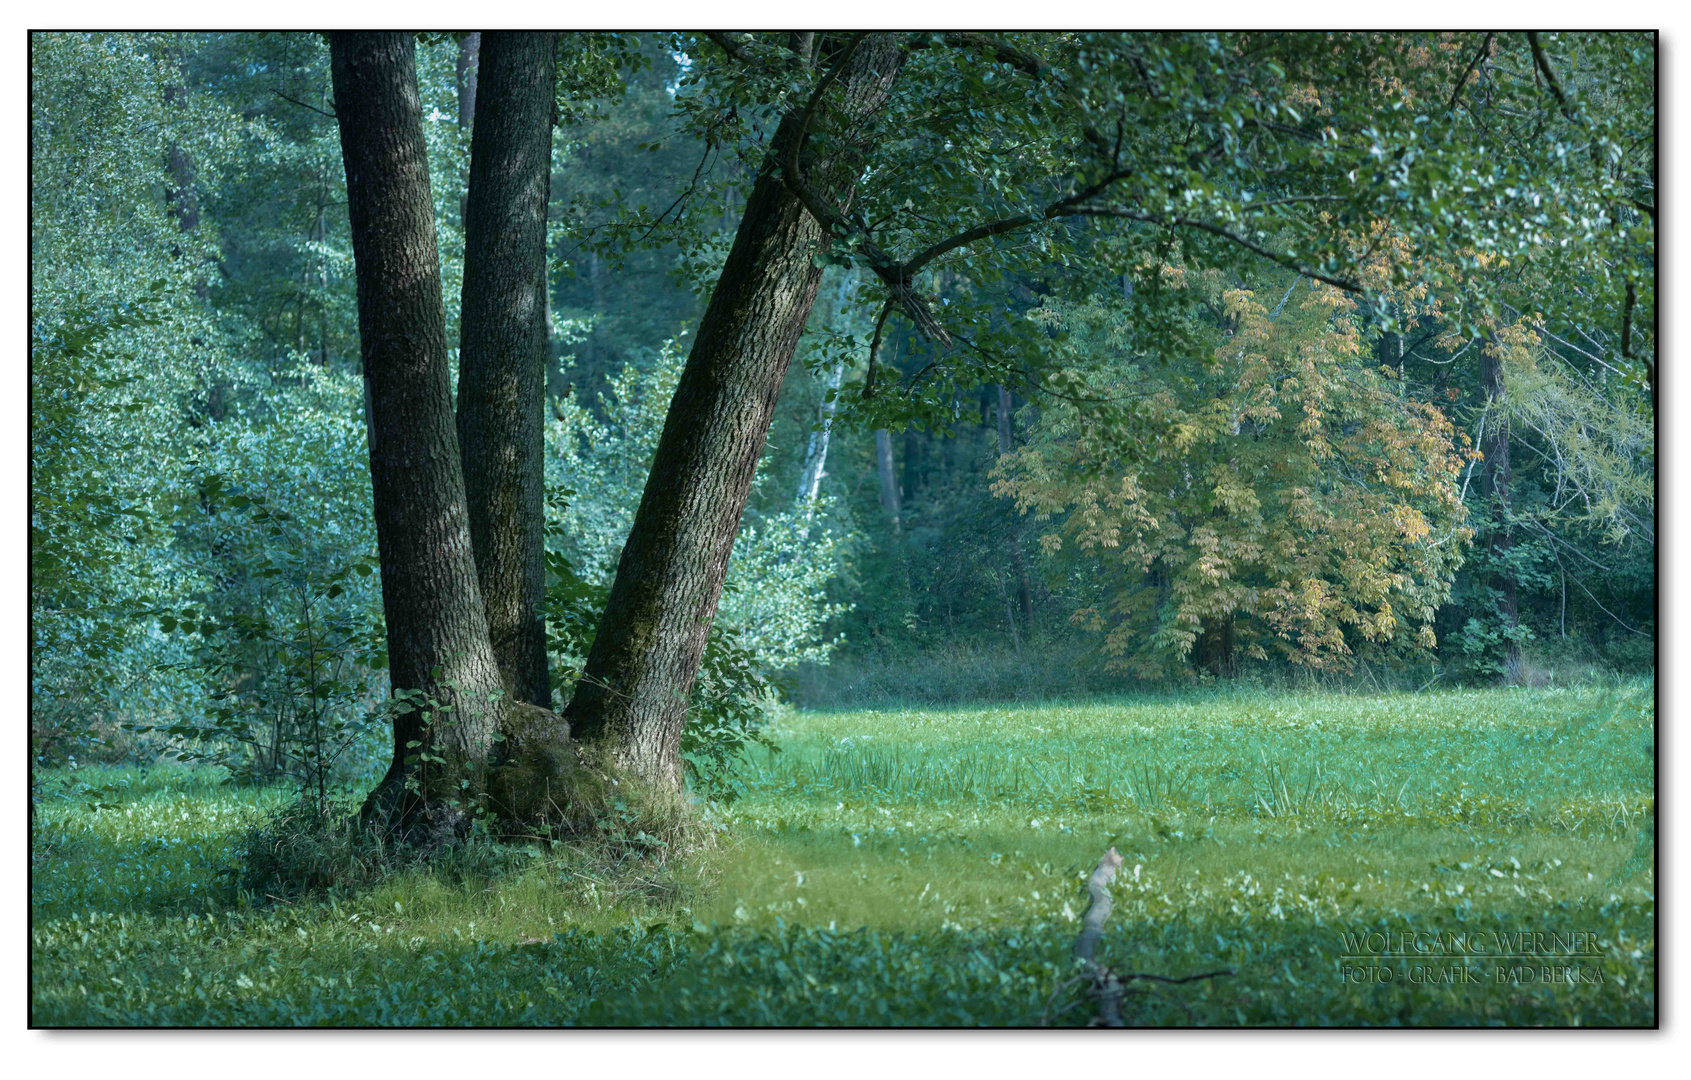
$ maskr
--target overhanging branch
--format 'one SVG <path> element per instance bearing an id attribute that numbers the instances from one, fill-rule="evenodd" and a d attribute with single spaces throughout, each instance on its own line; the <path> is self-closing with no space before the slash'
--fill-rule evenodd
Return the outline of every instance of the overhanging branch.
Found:
<path id="1" fill-rule="evenodd" d="M 1274 252 L 1244 237 L 1211 223 L 1182 216 L 1170 217 L 1112 207 L 1075 207 L 1068 212 L 1078 215 L 1119 218 L 1144 222 L 1170 228 L 1191 228 L 1210 233 L 1270 260 L 1284 268 L 1333 286 L 1349 293 L 1362 294 L 1366 290 L 1357 282 L 1324 274 L 1302 264 L 1295 259 Z"/>
<path id="2" fill-rule="evenodd" d="M 874 387 L 878 364 L 878 358 L 885 324 L 894 306 L 894 298 L 890 295 L 883 305 L 876 322 L 870 346 L 868 365 L 862 397 L 866 399 L 873 397 L 875 392 Z"/>
<path id="3" fill-rule="evenodd" d="M 718 31 L 705 31 L 704 36 L 719 47 L 731 58 L 744 65 L 758 69 L 763 69 L 766 65 L 749 53 L 727 33 Z"/>

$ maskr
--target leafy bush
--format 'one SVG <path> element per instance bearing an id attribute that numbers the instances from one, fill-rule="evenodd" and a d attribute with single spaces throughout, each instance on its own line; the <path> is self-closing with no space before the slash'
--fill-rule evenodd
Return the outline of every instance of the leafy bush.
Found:
<path id="1" fill-rule="evenodd" d="M 263 536 L 247 552 L 245 587 L 224 596 L 222 615 L 198 608 L 154 612 L 161 632 L 189 637 L 190 665 L 197 680 L 209 688 L 206 715 L 165 725 L 137 724 L 131 728 L 142 735 L 157 730 L 173 738 L 179 759 L 222 765 L 235 783 L 293 782 L 322 811 L 338 779 L 346 779 L 345 761 L 361 740 L 378 742 L 385 717 L 378 707 L 387 680 L 382 625 L 370 610 L 377 567 L 373 558 L 356 558 L 332 569 L 320 562 L 321 551 L 304 544 L 289 515 L 255 492 L 224 490 L 222 478 L 214 474 L 199 484 L 202 504 L 227 507 L 247 530 Z"/>

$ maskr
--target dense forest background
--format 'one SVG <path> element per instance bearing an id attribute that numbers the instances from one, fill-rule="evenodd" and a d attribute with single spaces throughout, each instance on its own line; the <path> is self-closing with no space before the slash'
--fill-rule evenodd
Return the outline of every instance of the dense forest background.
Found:
<path id="1" fill-rule="evenodd" d="M 861 265 L 830 264 L 780 401 L 737 542 L 700 693 L 769 699 L 766 679 L 797 705 L 1044 698 L 1221 680 L 1411 688 L 1439 681 L 1538 685 L 1653 669 L 1655 648 L 1654 415 L 1649 382 L 1603 329 L 1506 313 L 1482 341 L 1424 291 L 1383 289 L 1358 305 L 1285 268 L 1203 269 L 1170 256 L 1149 278 L 1192 298 L 1170 336 L 1202 363 L 1143 353 L 1128 330 L 1148 285 L 1083 257 L 1109 240 L 1096 221 L 1066 222 L 1066 253 L 1039 274 L 973 275 L 966 264 L 935 272 L 932 296 L 1045 353 L 947 382 L 931 376 L 943 346 L 896 318 L 881 337 Z M 220 760 L 257 778 L 322 767 L 363 775 L 386 753 L 368 718 L 387 690 L 347 198 L 325 41 L 314 34 L 44 34 L 32 37 L 32 745 L 39 762 L 147 757 L 162 747 L 223 747 Z M 547 529 L 556 670 L 567 675 L 584 663 L 577 633 L 610 584 L 695 327 L 725 256 L 756 167 L 690 119 L 688 38 L 573 34 L 562 53 L 549 215 Z M 473 36 L 425 35 L 416 51 L 454 364 L 476 60 Z M 1295 541 L 1311 570 L 1295 626 L 1238 592 L 1250 572 L 1273 586 L 1276 553 Z M 1306 420 L 1316 398 L 1342 436 L 1325 448 L 1253 392 L 1298 375 Z M 868 340 L 879 340 L 879 378 L 920 403 L 900 416 L 846 407 L 865 382 Z M 1087 401 L 1132 395 L 1103 442 Z M 1403 491 L 1416 521 L 1396 521 L 1380 487 Z M 1310 517 L 1278 492 L 1327 491 Z M 1124 462 L 1138 461 L 1143 492 L 1125 498 Z M 1127 446 L 1165 446 L 1179 454 L 1135 459 Z M 691 747 L 696 767 L 722 742 Z"/>

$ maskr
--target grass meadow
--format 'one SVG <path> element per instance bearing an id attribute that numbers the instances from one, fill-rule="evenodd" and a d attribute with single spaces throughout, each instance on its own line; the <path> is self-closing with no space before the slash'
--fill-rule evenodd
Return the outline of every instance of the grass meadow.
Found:
<path id="1" fill-rule="evenodd" d="M 411 872 L 363 893 L 278 899 L 239 893 L 228 872 L 241 834 L 288 795 L 223 786 L 213 770 L 86 768 L 42 776 L 32 832 L 32 1021 L 38 1025 L 1058 1025 L 1086 1023 L 1092 1009 L 1071 978 L 1087 873 L 1112 844 L 1126 857 L 1099 956 L 1119 969 L 1176 977 L 1228 968 L 1237 974 L 1180 985 L 1132 981 L 1125 1017 L 1137 1025 L 1653 1025 L 1656 1021 L 1654 685 L 1603 688 L 1473 690 L 1377 696 L 1218 691 L 1072 704 L 790 712 L 774 726 L 780 753 L 759 752 L 744 771 L 745 796 L 707 814 L 715 841 L 668 859 L 525 849 L 502 874 Z"/>

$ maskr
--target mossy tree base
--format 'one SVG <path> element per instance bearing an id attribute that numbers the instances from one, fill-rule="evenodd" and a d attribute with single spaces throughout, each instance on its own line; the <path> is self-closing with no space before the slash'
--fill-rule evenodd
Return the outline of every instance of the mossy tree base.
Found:
<path id="1" fill-rule="evenodd" d="M 397 761 L 367 798 L 357 817 L 361 826 L 388 841 L 426 850 L 465 842 L 478 819 L 497 837 L 608 840 L 644 837 L 642 843 L 664 847 L 686 835 L 691 817 L 684 795 L 650 783 L 618 765 L 608 746 L 571 740 L 569 723 L 557 713 L 526 703 L 514 703 L 504 711 L 486 764 L 422 762 L 413 754 L 409 763 Z"/>

